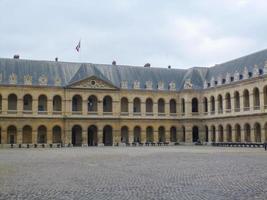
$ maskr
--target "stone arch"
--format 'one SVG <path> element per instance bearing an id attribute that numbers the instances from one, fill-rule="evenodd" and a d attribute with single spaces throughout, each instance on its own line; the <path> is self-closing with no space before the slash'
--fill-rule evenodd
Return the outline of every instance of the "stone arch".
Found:
<path id="1" fill-rule="evenodd" d="M 193 144 L 194 142 L 198 142 L 199 140 L 199 130 L 198 126 L 193 126 L 192 131 L 192 140 Z"/>
<path id="2" fill-rule="evenodd" d="M 62 100 L 61 96 L 57 95 L 56 94 L 53 98 L 53 111 L 59 112 L 62 111 Z"/>
<path id="3" fill-rule="evenodd" d="M 177 142 L 177 130 L 175 126 L 172 126 L 170 129 L 170 141 L 173 142 Z"/>
<path id="4" fill-rule="evenodd" d="M 31 144 L 32 142 L 32 127 L 28 125 L 25 125 L 22 130 L 22 143 L 25 144 Z"/>
<path id="5" fill-rule="evenodd" d="M 146 101 L 146 113 L 153 113 L 153 100 L 151 98 L 147 98 Z"/>
<path id="6" fill-rule="evenodd" d="M 215 97 L 213 96 L 210 97 L 211 109 L 211 113 L 215 113 Z"/>
<path id="7" fill-rule="evenodd" d="M 254 134 L 255 142 L 257 143 L 261 143 L 261 127 L 260 123 L 255 123 L 254 126 Z"/>
<path id="8" fill-rule="evenodd" d="M 146 141 L 149 142 L 154 142 L 154 138 L 153 127 L 149 126 L 146 128 Z"/>
<path id="9" fill-rule="evenodd" d="M 24 94 L 23 101 L 23 110 L 26 111 L 32 111 L 32 96 L 30 94 L 26 94 L 25 96 Z"/>
<path id="10" fill-rule="evenodd" d="M 158 101 L 158 113 L 165 113 L 165 103 L 164 99 L 160 98 Z"/>
<path id="11" fill-rule="evenodd" d="M 226 141 L 228 142 L 232 142 L 232 126 L 229 124 L 227 124 L 226 127 Z"/>
<path id="12" fill-rule="evenodd" d="M 79 125 L 74 125 L 72 128 L 72 145 L 75 146 L 82 146 L 82 127 Z"/>
<path id="13" fill-rule="evenodd" d="M 128 100 L 126 97 L 122 97 L 124 98 L 121 98 L 121 112 L 124 113 L 128 113 L 129 109 L 128 111 L 128 103 L 129 105 Z"/>
<path id="14" fill-rule="evenodd" d="M 121 126 L 121 142 L 124 143 L 129 143 L 129 130 L 127 126 L 123 126 L 122 128 Z"/>
<path id="15" fill-rule="evenodd" d="M 244 138 L 245 142 L 251 142 L 251 129 L 250 124 L 246 123 L 244 126 Z"/>
<path id="16" fill-rule="evenodd" d="M 226 103 L 225 101 L 226 105 L 225 103 L 226 109 L 227 110 L 231 110 L 231 96 L 229 92 L 228 91 L 225 95 L 225 99 Z"/>
<path id="17" fill-rule="evenodd" d="M 141 143 L 141 130 L 140 126 L 135 126 L 134 129 L 134 142 Z"/>
<path id="18" fill-rule="evenodd" d="M 45 95 L 40 95 L 38 98 L 38 111 L 44 112 L 47 111 L 47 96 Z"/>
<path id="19" fill-rule="evenodd" d="M 260 93 L 258 88 L 256 86 L 253 90 L 253 102 L 254 106 L 253 104 L 254 110 L 259 110 L 260 108 Z"/>
<path id="20" fill-rule="evenodd" d="M 224 140 L 224 130 L 222 125 L 219 125 L 218 128 L 218 140 L 219 142 L 223 142 Z"/>
<path id="21" fill-rule="evenodd" d="M 52 132 L 52 143 L 62 143 L 62 134 L 61 127 L 57 125 L 53 127 Z"/>
<path id="22" fill-rule="evenodd" d="M 106 146 L 112 146 L 113 144 L 113 130 L 111 126 L 110 125 L 106 125 L 103 130 L 103 144 Z"/>
<path id="23" fill-rule="evenodd" d="M 97 134 L 98 130 L 96 126 L 94 125 L 92 125 L 88 127 L 88 133 L 87 131 L 88 137 L 88 146 L 97 146 L 98 144 L 98 136 Z"/>
<path id="24" fill-rule="evenodd" d="M 105 96 L 103 100 L 103 112 L 112 112 L 112 100 L 111 96 Z"/>
<path id="25" fill-rule="evenodd" d="M 241 126 L 238 124 L 236 124 L 235 127 L 235 142 L 241 142 Z"/>
<path id="26" fill-rule="evenodd" d="M 11 111 L 16 111 L 17 109 L 17 95 L 13 94 L 10 94 L 8 97 L 8 110 Z"/>
<path id="27" fill-rule="evenodd" d="M 17 128 L 14 126 L 12 125 L 8 127 L 7 130 L 7 134 L 8 144 L 16 144 L 17 142 Z"/>
<path id="28" fill-rule="evenodd" d="M 38 127 L 37 134 L 37 143 L 43 144 L 47 143 L 47 128 L 43 125 L 42 125 Z"/>
<path id="29" fill-rule="evenodd" d="M 79 95 L 74 95 L 72 98 L 72 111 L 75 112 L 82 112 L 82 101 L 83 101 L 81 96 Z"/>
<path id="30" fill-rule="evenodd" d="M 191 105 L 192 103 L 192 113 L 197 112 L 198 112 L 198 99 L 196 98 L 192 98 Z"/>
<path id="31" fill-rule="evenodd" d="M 140 98 L 136 98 L 138 97 L 134 98 L 133 103 L 133 112 L 136 113 L 141 113 L 141 102 Z"/>
<path id="32" fill-rule="evenodd" d="M 158 138 L 159 142 L 166 142 L 166 138 L 165 127 L 161 126 L 158 128 Z"/>
<path id="33" fill-rule="evenodd" d="M 185 111 L 185 99 L 183 97 L 181 100 L 181 111 L 184 115 Z"/>
<path id="34" fill-rule="evenodd" d="M 96 96 L 94 95 L 90 95 L 88 98 L 87 106 L 88 112 L 97 112 L 98 108 L 98 100 Z"/>
<path id="35" fill-rule="evenodd" d="M 176 107 L 176 100 L 175 99 L 171 99 L 169 103 L 170 109 L 170 113 L 176 113 L 177 112 Z"/>
<path id="36" fill-rule="evenodd" d="M 209 129 L 207 125 L 205 127 L 205 142 L 209 142 Z"/>
<path id="37" fill-rule="evenodd" d="M 182 131 L 181 138 L 181 142 L 186 142 L 186 131 L 185 126 L 182 126 L 181 131 Z"/>
<path id="38" fill-rule="evenodd" d="M 216 142 L 216 128 L 213 124 L 211 127 L 211 140 L 212 142 Z"/>
<path id="39" fill-rule="evenodd" d="M 218 104 L 218 113 L 223 113 L 223 100 L 222 95 L 219 94 L 217 98 Z"/>

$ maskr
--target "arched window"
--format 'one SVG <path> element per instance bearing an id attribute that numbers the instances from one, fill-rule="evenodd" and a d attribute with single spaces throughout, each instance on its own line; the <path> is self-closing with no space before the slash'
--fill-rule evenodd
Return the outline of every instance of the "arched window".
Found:
<path id="1" fill-rule="evenodd" d="M 240 96 L 238 91 L 235 91 L 234 96 L 234 106 L 235 112 L 239 112 L 240 110 Z"/>
<path id="2" fill-rule="evenodd" d="M 162 125 L 160 128 L 159 126 L 158 133 L 158 138 L 159 142 L 166 142 L 165 129 Z"/>
<path id="3" fill-rule="evenodd" d="M 235 127 L 235 142 L 241 142 L 241 128 L 239 124 L 236 124 Z"/>
<path id="4" fill-rule="evenodd" d="M 253 99 L 254 103 L 253 107 L 254 105 L 254 110 L 259 110 L 260 108 L 260 96 L 259 89 L 258 88 L 254 88 L 253 91 Z"/>
<path id="5" fill-rule="evenodd" d="M 232 129 L 231 125 L 228 124 L 226 127 L 226 138 L 227 142 L 232 142 Z"/>
<path id="6" fill-rule="evenodd" d="M 223 142 L 224 140 L 224 133 L 223 126 L 221 125 L 219 125 L 218 130 L 218 140 L 219 142 Z"/>
<path id="7" fill-rule="evenodd" d="M 76 125 L 72 127 L 72 145 L 75 146 L 82 146 L 82 127 L 78 125 Z"/>
<path id="8" fill-rule="evenodd" d="M 226 112 L 231 112 L 231 97 L 230 93 L 226 93 L 225 98 L 225 102 L 226 100 L 225 104 L 226 108 Z"/>
<path id="9" fill-rule="evenodd" d="M 82 97 L 79 95 L 75 95 L 74 97 L 73 95 L 72 102 L 72 110 L 73 112 L 77 112 L 81 113 L 82 111 Z"/>
<path id="10" fill-rule="evenodd" d="M 192 101 L 192 113 L 194 113 L 198 112 L 198 99 L 197 98 L 193 98 Z"/>
<path id="11" fill-rule="evenodd" d="M 92 126 L 88 127 L 88 146 L 97 146 L 98 144 L 98 137 L 97 132 L 98 130 L 96 126 L 94 125 L 90 125 Z"/>
<path id="12" fill-rule="evenodd" d="M 246 88 L 246 90 L 244 90 L 243 95 L 243 99 L 244 111 L 249 111 L 250 109 L 250 103 L 249 96 L 249 92 Z"/>
<path id="13" fill-rule="evenodd" d="M 161 97 L 158 101 L 158 113 L 165 113 L 165 102 Z"/>
<path id="14" fill-rule="evenodd" d="M 251 128 L 249 124 L 245 124 L 244 127 L 244 136 L 245 142 L 251 142 Z"/>
<path id="15" fill-rule="evenodd" d="M 151 98 L 147 98 L 149 99 L 146 99 L 146 113 L 149 114 L 153 114 L 153 100 Z"/>
<path id="16" fill-rule="evenodd" d="M 211 127 L 211 140 L 212 142 L 216 142 L 216 128 L 213 124 Z"/>
<path id="17" fill-rule="evenodd" d="M 141 143 L 141 128 L 138 126 L 137 125 L 134 129 L 134 142 L 139 143 Z"/>
<path id="18" fill-rule="evenodd" d="M 214 96 L 211 96 L 210 98 L 211 110 L 211 114 L 214 114 L 215 112 L 215 100 Z"/>
<path id="19" fill-rule="evenodd" d="M 181 113 L 184 114 L 185 114 L 185 99 L 183 97 L 181 100 Z"/>
<path id="20" fill-rule="evenodd" d="M 203 99 L 203 106 L 204 110 L 203 110 L 206 115 L 208 112 L 208 100 L 205 96 Z"/>
<path id="21" fill-rule="evenodd" d="M 24 96 L 23 99 L 23 110 L 26 111 L 32 111 L 32 96 L 28 94 Z"/>
<path id="22" fill-rule="evenodd" d="M 62 111 L 62 101 L 60 96 L 58 95 L 57 95 L 53 97 L 53 111 L 60 112 Z"/>
<path id="23" fill-rule="evenodd" d="M 133 112 L 137 114 L 140 114 L 141 112 L 141 100 L 139 98 L 135 98 L 133 102 Z"/>
<path id="24" fill-rule="evenodd" d="M 27 125 L 23 127 L 22 134 L 22 143 L 25 144 L 31 144 L 32 142 L 32 128 L 29 126 Z"/>
<path id="25" fill-rule="evenodd" d="M 41 112 L 46 112 L 47 110 L 47 97 L 44 95 L 40 95 L 38 99 L 38 111 Z"/>
<path id="26" fill-rule="evenodd" d="M 154 140 L 153 129 L 150 125 L 148 128 L 147 126 L 146 133 L 146 141 L 149 142 L 153 142 Z"/>
<path id="27" fill-rule="evenodd" d="M 124 97 L 122 98 L 121 99 L 121 112 L 124 113 L 128 113 L 128 99 Z"/>
<path id="28" fill-rule="evenodd" d="M 181 142 L 186 142 L 186 130 L 184 126 L 182 126 L 181 131 Z"/>
<path id="29" fill-rule="evenodd" d="M 127 126 L 123 126 L 121 129 L 121 142 L 124 143 L 129 143 L 129 134 L 128 131 L 129 133 L 128 128 Z"/>
<path id="30" fill-rule="evenodd" d="M 103 130 L 103 144 L 106 146 L 112 146 L 113 144 L 113 133 L 112 133 L 113 131 L 111 126 L 107 125 L 106 125 Z"/>
<path id="31" fill-rule="evenodd" d="M 259 123 L 255 123 L 254 128 L 254 132 L 255 142 L 257 143 L 261 143 L 261 125 Z"/>
<path id="32" fill-rule="evenodd" d="M 171 127 L 170 132 L 170 141 L 173 142 L 177 142 L 177 132 L 176 127 Z"/>
<path id="33" fill-rule="evenodd" d="M 192 129 L 192 142 L 198 142 L 199 140 L 199 130 L 197 126 L 194 126 Z"/>
<path id="34" fill-rule="evenodd" d="M 37 139 L 38 143 L 45 144 L 43 143 L 47 143 L 47 130 L 45 126 L 40 126 L 38 129 L 38 134 Z"/>
<path id="35" fill-rule="evenodd" d="M 88 112 L 97 112 L 98 103 L 97 102 L 97 97 L 93 95 L 91 95 L 90 97 L 89 95 L 88 102 Z"/>
<path id="36" fill-rule="evenodd" d="M 209 130 L 208 126 L 205 126 L 205 142 L 209 142 Z"/>
<path id="37" fill-rule="evenodd" d="M 53 129 L 53 141 L 51 142 L 56 143 L 61 143 L 62 142 L 61 137 L 61 128 L 58 126 L 54 126 Z"/>
<path id="38" fill-rule="evenodd" d="M 176 113 L 176 103 L 175 99 L 171 99 L 169 103 L 170 109 L 170 113 Z"/>
<path id="39" fill-rule="evenodd" d="M 217 102 L 218 100 L 218 113 L 223 113 L 223 100 L 222 95 L 218 95 Z"/>
<path id="40" fill-rule="evenodd" d="M 11 111 L 17 111 L 17 96 L 14 94 L 10 94 L 8 97 L 8 110 Z"/>
<path id="41" fill-rule="evenodd" d="M 109 96 L 105 96 L 103 100 L 103 112 L 112 112 L 112 98 Z"/>
<path id="42" fill-rule="evenodd" d="M 7 130 L 7 135 L 8 143 L 11 144 L 16 144 L 17 142 L 17 128 L 14 126 L 9 126 Z"/>

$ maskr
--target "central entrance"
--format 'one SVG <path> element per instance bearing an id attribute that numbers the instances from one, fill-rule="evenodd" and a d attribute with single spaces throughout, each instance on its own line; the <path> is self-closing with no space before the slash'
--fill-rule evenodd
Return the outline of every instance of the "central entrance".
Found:
<path id="1" fill-rule="evenodd" d="M 76 125 L 72 128 L 72 145 L 75 146 L 82 146 L 82 128 L 80 126 Z"/>
<path id="2" fill-rule="evenodd" d="M 198 142 L 199 140 L 199 130 L 197 126 L 194 126 L 192 130 L 192 141 L 194 142 Z"/>
<path id="3" fill-rule="evenodd" d="M 88 146 L 96 146 L 98 145 L 97 132 L 97 127 L 93 125 L 89 127 L 88 130 Z"/>

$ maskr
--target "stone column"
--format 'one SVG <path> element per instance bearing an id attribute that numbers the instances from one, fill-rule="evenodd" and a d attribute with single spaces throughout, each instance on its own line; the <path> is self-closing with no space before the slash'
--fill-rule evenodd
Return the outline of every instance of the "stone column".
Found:
<path id="1" fill-rule="evenodd" d="M 88 100 L 87 99 L 83 99 L 82 104 L 82 115 L 85 116 L 88 114 L 88 111 L 87 108 L 88 110 L 87 105 L 88 107 L 87 102 Z"/>
<path id="2" fill-rule="evenodd" d="M 2 99 L 2 114 L 6 115 L 8 110 L 8 100 L 6 96 L 3 96 Z"/>
<path id="3" fill-rule="evenodd" d="M 254 111 L 254 104 L 253 91 L 249 91 L 249 99 L 250 107 L 250 111 Z"/>
<path id="4" fill-rule="evenodd" d="M 165 110 L 166 116 L 170 116 L 170 106 L 169 102 L 166 102 L 165 105 Z"/>
<path id="5" fill-rule="evenodd" d="M 103 103 L 102 99 L 98 101 L 98 115 L 102 116 L 103 114 Z"/>
<path id="6" fill-rule="evenodd" d="M 130 116 L 132 117 L 133 115 L 133 101 L 131 100 L 127 103 L 129 103 L 128 107 L 129 115 Z"/>
<path id="7" fill-rule="evenodd" d="M 219 141 L 219 129 L 217 128 L 215 132 L 217 133 L 215 133 L 216 137 L 216 143 L 220 142 Z"/>
<path id="8" fill-rule="evenodd" d="M 240 112 L 244 112 L 244 100 L 243 93 L 240 93 Z"/>
<path id="9" fill-rule="evenodd" d="M 23 129 L 19 128 L 17 130 L 17 144 L 22 144 L 22 130 Z"/>
<path id="10" fill-rule="evenodd" d="M 98 139 L 98 146 L 103 146 L 104 145 L 103 140 L 103 127 L 101 126 L 99 126 L 97 131 Z"/>
<path id="11" fill-rule="evenodd" d="M 191 101 L 189 99 L 185 99 L 185 116 L 190 117 L 192 116 L 192 114 Z"/>
<path id="12" fill-rule="evenodd" d="M 208 142 L 211 143 L 212 141 L 213 135 L 213 131 L 211 127 L 209 127 L 209 135 Z"/>
<path id="13" fill-rule="evenodd" d="M 34 99 L 33 97 L 32 104 L 32 110 L 34 115 L 37 115 L 38 113 L 38 99 Z"/>
<path id="14" fill-rule="evenodd" d="M 158 116 L 158 103 L 153 101 L 153 116 Z"/>
<path id="15" fill-rule="evenodd" d="M 52 144 L 53 143 L 52 138 L 53 137 L 52 134 L 52 130 L 48 129 L 47 130 L 47 144 Z"/>
<path id="16" fill-rule="evenodd" d="M 158 129 L 154 129 L 153 131 L 154 133 L 153 134 L 154 142 L 158 142 L 159 140 L 158 133 L 159 135 Z"/>
<path id="17" fill-rule="evenodd" d="M 20 115 L 22 114 L 23 110 L 23 99 L 19 98 L 17 100 L 17 114 Z"/>
<path id="18" fill-rule="evenodd" d="M 82 146 L 88 146 L 88 137 L 87 128 L 84 128 L 83 126 L 82 133 Z"/>
<path id="19" fill-rule="evenodd" d="M 170 129 L 165 129 L 165 136 L 166 142 L 170 142 Z"/>
<path id="20" fill-rule="evenodd" d="M 1 141 L 2 139 L 1 143 L 3 144 L 7 144 L 7 132 L 6 128 L 2 128 L 1 131 Z"/>
<path id="21" fill-rule="evenodd" d="M 141 104 L 141 116 L 146 116 L 146 103 L 142 101 Z"/>
<path id="22" fill-rule="evenodd" d="M 260 111 L 263 112 L 264 112 L 265 108 L 264 110 L 264 94 L 261 90 L 260 92 Z"/>
<path id="23" fill-rule="evenodd" d="M 32 142 L 33 144 L 37 144 L 37 135 L 38 133 L 36 129 L 33 129 L 32 132 Z"/>
<path id="24" fill-rule="evenodd" d="M 134 139 L 134 136 L 133 129 L 129 129 L 128 131 L 129 143 L 133 143 Z"/>
<path id="25" fill-rule="evenodd" d="M 48 99 L 47 104 L 48 108 L 47 106 L 48 115 L 52 115 L 53 113 L 53 100 L 49 98 Z"/>
<path id="26" fill-rule="evenodd" d="M 113 145 L 118 144 L 116 143 L 121 143 L 120 129 L 119 131 L 117 127 L 115 127 L 113 131 Z"/>
<path id="27" fill-rule="evenodd" d="M 187 125 L 185 127 L 185 138 L 186 136 L 185 141 L 187 143 L 192 143 L 192 127 Z"/>
<path id="28" fill-rule="evenodd" d="M 141 143 L 145 143 L 147 139 L 146 138 L 146 129 L 141 129 Z"/>

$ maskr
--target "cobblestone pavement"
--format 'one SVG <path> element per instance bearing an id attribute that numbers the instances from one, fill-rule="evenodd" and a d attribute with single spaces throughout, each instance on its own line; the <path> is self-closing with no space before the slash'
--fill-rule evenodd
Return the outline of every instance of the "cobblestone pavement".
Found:
<path id="1" fill-rule="evenodd" d="M 108 147 L 45 149 L 0 149 L 0 199 L 112 199 L 116 200 L 125 199 L 192 199 L 196 200 L 203 199 L 219 200 L 223 198 L 227 200 L 267 199 L 267 152 L 257 148 L 228 148 L 180 146 L 176 147 Z"/>

